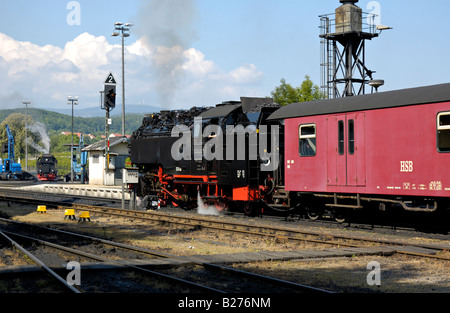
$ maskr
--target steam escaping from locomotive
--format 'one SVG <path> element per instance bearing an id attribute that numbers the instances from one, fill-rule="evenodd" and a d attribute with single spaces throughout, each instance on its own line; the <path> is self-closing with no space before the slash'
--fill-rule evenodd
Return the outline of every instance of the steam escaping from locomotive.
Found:
<path id="1" fill-rule="evenodd" d="M 197 210 L 198 214 L 205 215 L 213 215 L 217 216 L 221 214 L 220 213 L 215 206 L 205 204 L 201 197 L 200 192 L 198 192 L 197 203 Z"/>
<path id="2" fill-rule="evenodd" d="M 154 67 L 152 70 L 157 80 L 156 84 L 157 96 L 161 104 L 165 106 L 170 106 L 180 83 L 184 75 L 183 65 L 186 59 L 183 52 L 188 48 L 196 37 L 196 33 L 194 29 L 194 21 L 196 20 L 197 10 L 194 0 L 146 0 L 141 2 L 139 12 L 137 17 L 138 21 L 136 29 L 137 34 L 145 38 L 150 46 L 154 48 Z"/>
<path id="3" fill-rule="evenodd" d="M 34 124 L 30 125 L 28 125 L 28 130 L 34 133 L 38 133 L 40 135 L 40 139 L 41 139 L 40 143 L 42 143 L 44 147 L 43 147 L 35 142 L 34 141 L 31 137 L 28 137 L 27 140 L 28 144 L 38 151 L 40 153 L 49 153 L 50 149 L 50 140 L 46 130 L 45 125 L 39 122 L 35 122 Z"/>

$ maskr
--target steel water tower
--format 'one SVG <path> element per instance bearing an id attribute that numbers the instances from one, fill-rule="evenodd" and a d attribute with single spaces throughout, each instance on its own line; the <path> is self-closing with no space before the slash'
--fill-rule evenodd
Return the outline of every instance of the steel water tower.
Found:
<path id="1" fill-rule="evenodd" d="M 322 91 L 329 99 L 357 95 L 365 94 L 367 85 L 373 80 L 374 71 L 370 70 L 366 67 L 365 49 L 366 45 L 365 42 L 379 36 L 380 28 L 375 25 L 376 14 L 364 13 L 362 9 L 355 5 L 359 0 L 345 1 L 347 0 L 339 0 L 343 4 L 335 10 L 335 13 L 320 16 L 321 22 L 321 34 L 320 35 L 322 48 L 321 63 L 322 70 L 321 77 L 321 85 Z"/>

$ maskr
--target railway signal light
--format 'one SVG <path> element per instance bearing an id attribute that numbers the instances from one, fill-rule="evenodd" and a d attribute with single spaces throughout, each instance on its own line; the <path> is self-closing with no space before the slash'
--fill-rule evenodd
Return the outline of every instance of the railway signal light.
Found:
<path id="1" fill-rule="evenodd" d="M 115 108 L 116 104 L 116 86 L 114 85 L 105 85 L 105 93 L 104 91 L 105 99 L 105 107 L 112 109 Z"/>

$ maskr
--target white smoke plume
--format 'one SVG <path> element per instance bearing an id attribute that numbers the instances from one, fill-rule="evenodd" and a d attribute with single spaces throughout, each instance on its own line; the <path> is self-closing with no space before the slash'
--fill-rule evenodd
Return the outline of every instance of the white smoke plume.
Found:
<path id="1" fill-rule="evenodd" d="M 28 125 L 28 131 L 32 132 L 33 133 L 38 133 L 41 139 L 40 143 L 44 146 L 43 147 L 34 141 L 33 138 L 29 137 L 27 139 L 28 144 L 35 149 L 41 153 L 49 153 L 50 149 L 50 139 L 47 133 L 45 125 L 39 122 L 35 122 L 34 124 L 30 125 Z"/>
<path id="2" fill-rule="evenodd" d="M 147 42 L 154 50 L 154 60 L 153 73 L 157 78 L 158 99 L 161 106 L 171 106 L 178 87 L 184 75 L 183 65 L 187 59 L 183 52 L 189 48 L 196 36 L 194 28 L 194 24 L 198 14 L 195 0 L 141 0 L 136 26 L 136 33 L 144 38 Z"/>

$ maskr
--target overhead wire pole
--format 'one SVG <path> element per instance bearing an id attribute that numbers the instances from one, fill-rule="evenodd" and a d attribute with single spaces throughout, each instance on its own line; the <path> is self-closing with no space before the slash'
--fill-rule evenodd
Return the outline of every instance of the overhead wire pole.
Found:
<path id="1" fill-rule="evenodd" d="M 130 28 L 134 25 L 130 23 L 126 23 L 124 27 L 122 22 L 116 22 L 115 25 L 115 30 L 112 35 L 112 36 L 116 37 L 120 35 L 121 33 L 122 39 L 122 136 L 125 137 L 125 41 L 125 37 L 129 37 L 130 35 Z"/>
<path id="2" fill-rule="evenodd" d="M 76 97 L 68 96 L 68 104 L 71 104 L 72 106 L 72 125 L 71 144 L 70 162 L 71 166 L 71 181 L 72 183 L 74 178 L 73 157 L 73 148 L 74 144 L 73 140 L 74 128 L 74 105 L 78 105 L 78 103 L 79 97 Z"/>
<path id="3" fill-rule="evenodd" d="M 28 136 L 27 132 L 28 124 L 27 126 L 28 112 L 28 105 L 32 103 L 31 102 L 30 100 L 23 100 L 22 102 L 26 107 L 25 127 L 26 136 L 25 137 L 25 171 L 28 171 Z"/>

